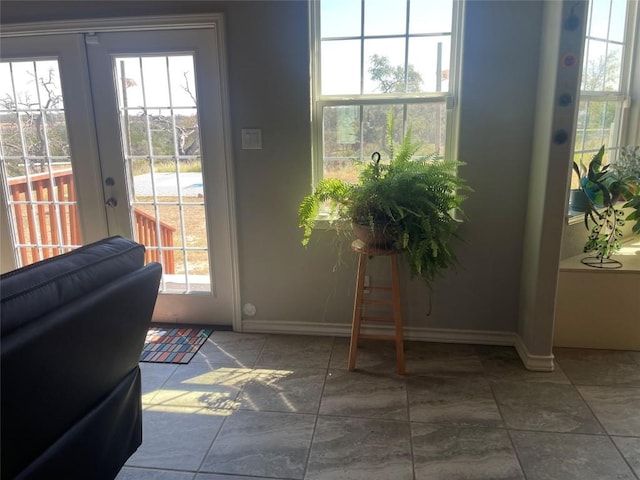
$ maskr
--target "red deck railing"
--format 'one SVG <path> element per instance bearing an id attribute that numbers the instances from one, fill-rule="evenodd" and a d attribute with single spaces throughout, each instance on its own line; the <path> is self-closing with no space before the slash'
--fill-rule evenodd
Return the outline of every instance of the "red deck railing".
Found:
<path id="1" fill-rule="evenodd" d="M 159 253 L 158 247 L 162 244 L 162 247 L 174 247 L 173 234 L 177 229 L 161 221 L 159 222 L 160 228 L 161 243 L 158 242 L 156 225 L 157 221 L 153 216 L 135 207 L 133 208 L 135 223 L 135 227 L 137 231 L 137 241 L 148 247 L 157 247 L 155 248 L 147 248 L 145 254 L 147 262 L 158 261 Z M 164 273 L 171 274 L 175 273 L 174 250 L 162 250 L 163 258 L 163 269 Z"/>
<path id="2" fill-rule="evenodd" d="M 28 181 L 26 176 L 8 178 L 9 193 L 13 202 L 21 202 L 13 204 L 16 226 L 18 243 L 24 245 L 45 245 L 41 247 L 25 246 L 18 247 L 23 265 L 60 254 L 72 249 L 50 246 L 59 244 L 68 245 L 82 245 L 72 169 L 52 171 L 51 177 L 48 172 L 30 175 Z M 147 262 L 160 261 L 160 251 L 158 247 L 173 247 L 173 233 L 177 230 L 163 221 L 158 222 L 154 217 L 135 207 L 133 213 L 138 241 L 148 247 L 145 256 Z M 175 273 L 174 251 L 162 249 L 163 271 L 169 274 Z M 36 214 L 32 215 L 29 210 L 28 201 L 39 202 L 35 206 Z M 160 227 L 160 243 L 158 240 L 157 223 Z M 29 184 L 31 188 L 31 198 L 29 198 Z M 53 177 L 54 186 L 50 185 Z M 53 188 L 56 194 L 54 198 Z"/>

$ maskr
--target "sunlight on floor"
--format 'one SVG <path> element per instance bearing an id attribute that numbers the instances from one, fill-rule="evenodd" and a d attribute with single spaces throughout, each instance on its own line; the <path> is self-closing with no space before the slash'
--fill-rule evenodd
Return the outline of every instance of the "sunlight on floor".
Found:
<path id="1" fill-rule="evenodd" d="M 253 385 L 266 386 L 276 391 L 283 404 L 287 406 L 291 412 L 296 412 L 295 407 L 276 384 L 294 373 L 290 370 L 254 369 L 222 367 L 213 371 L 194 376 L 181 381 L 180 386 L 185 388 L 164 388 L 145 393 L 142 397 L 143 406 L 148 410 L 182 413 L 211 414 L 219 409 L 224 416 L 241 407 L 240 402 L 236 400 L 237 394 L 250 381 Z M 250 397 L 244 400 L 250 406 L 257 407 Z"/>

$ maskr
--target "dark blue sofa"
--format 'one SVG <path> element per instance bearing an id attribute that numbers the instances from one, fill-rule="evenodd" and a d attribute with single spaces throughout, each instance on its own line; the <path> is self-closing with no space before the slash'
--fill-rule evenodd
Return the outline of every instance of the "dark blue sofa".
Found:
<path id="1" fill-rule="evenodd" d="M 111 237 L 56 257 L 5 274 L 0 277 L 0 404 L 1 408 L 0 429 L 1 479 L 113 479 L 126 461 L 141 443 L 141 388 L 138 362 L 157 296 L 162 267 L 155 262 L 144 267 L 144 246 L 120 237 Z"/>

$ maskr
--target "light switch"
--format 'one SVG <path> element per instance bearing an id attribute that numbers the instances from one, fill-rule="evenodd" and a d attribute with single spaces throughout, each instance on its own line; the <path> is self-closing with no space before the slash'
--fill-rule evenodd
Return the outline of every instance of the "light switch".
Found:
<path id="1" fill-rule="evenodd" d="M 242 149 L 262 149 L 262 133 L 261 129 L 250 129 L 246 128 L 241 130 L 242 145 Z"/>

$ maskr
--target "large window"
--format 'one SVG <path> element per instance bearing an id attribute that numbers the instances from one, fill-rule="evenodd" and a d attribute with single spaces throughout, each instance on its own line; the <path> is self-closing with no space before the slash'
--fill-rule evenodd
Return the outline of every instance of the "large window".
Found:
<path id="1" fill-rule="evenodd" d="M 414 140 L 422 144 L 421 154 L 436 152 L 443 156 L 450 154 L 452 116 L 457 85 L 456 68 L 459 44 L 460 4 L 455 0 L 311 0 L 313 97 L 314 181 L 328 177 L 334 177 L 349 181 L 355 180 L 360 165 L 376 151 L 388 159 L 387 142 L 388 124 L 393 124 L 393 141 L 399 141 L 410 128 Z"/>
<path id="2" fill-rule="evenodd" d="M 637 41 L 635 37 L 637 28 L 638 2 L 634 0 L 590 0 L 584 52 L 583 66 L 574 151 L 574 161 L 587 165 L 596 152 L 605 144 L 605 163 L 614 160 L 621 146 L 640 142 L 636 126 L 631 119 L 630 111 L 632 90 L 637 87 L 640 80 L 634 72 L 634 65 L 640 52 L 634 46 Z M 577 188 L 578 182 L 574 175 L 572 179 L 572 188 Z"/>

